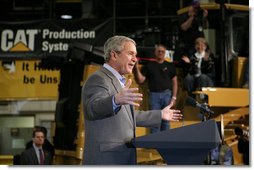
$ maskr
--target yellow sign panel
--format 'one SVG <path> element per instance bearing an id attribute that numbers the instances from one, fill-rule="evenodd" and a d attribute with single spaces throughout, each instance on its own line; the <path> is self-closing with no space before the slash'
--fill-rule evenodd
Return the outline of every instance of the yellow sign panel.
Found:
<path id="1" fill-rule="evenodd" d="M 41 61 L 37 60 L 31 60 L 27 61 L 24 60 L 20 61 L 16 61 L 8 62 L 0 61 L 0 100 L 7 100 L 30 99 L 58 99 L 58 85 L 60 81 L 60 71 L 55 69 L 47 69 L 39 67 Z"/>

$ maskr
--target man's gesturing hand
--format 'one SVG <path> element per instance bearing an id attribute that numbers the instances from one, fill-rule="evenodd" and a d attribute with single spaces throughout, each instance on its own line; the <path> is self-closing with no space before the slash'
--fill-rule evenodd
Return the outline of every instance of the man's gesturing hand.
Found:
<path id="1" fill-rule="evenodd" d="M 162 119 L 168 121 L 178 121 L 182 119 L 182 113 L 181 115 L 180 110 L 177 110 L 171 109 L 172 105 L 170 105 L 166 106 L 163 110 L 162 108 Z"/>
<path id="2" fill-rule="evenodd" d="M 141 93 L 137 93 L 138 89 L 139 88 L 130 88 L 131 84 L 132 84 L 132 80 L 130 79 L 128 79 L 128 80 L 125 87 L 118 93 L 115 96 L 115 102 L 117 105 L 121 105 L 128 104 L 135 106 L 140 106 L 140 103 L 139 105 L 138 101 L 142 101 L 142 99 L 143 95 Z"/>

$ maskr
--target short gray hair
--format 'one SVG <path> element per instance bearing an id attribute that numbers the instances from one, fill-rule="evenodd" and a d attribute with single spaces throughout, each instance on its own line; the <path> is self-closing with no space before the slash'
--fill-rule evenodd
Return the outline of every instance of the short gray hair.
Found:
<path id="1" fill-rule="evenodd" d="M 109 61 L 110 57 L 111 57 L 110 53 L 113 51 L 118 52 L 122 51 L 123 47 L 123 43 L 126 42 L 133 42 L 134 45 L 136 45 L 135 41 L 132 39 L 128 37 L 124 36 L 116 36 L 118 35 L 111 37 L 105 42 L 104 46 L 104 50 L 105 60 L 106 62 Z"/>

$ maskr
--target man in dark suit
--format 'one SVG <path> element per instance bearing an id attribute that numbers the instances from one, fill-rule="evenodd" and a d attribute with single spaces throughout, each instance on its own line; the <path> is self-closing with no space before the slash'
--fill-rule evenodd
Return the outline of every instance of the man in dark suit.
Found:
<path id="1" fill-rule="evenodd" d="M 33 146 L 28 149 L 27 149 L 24 151 L 22 153 L 20 157 L 20 164 L 23 165 L 51 165 L 52 163 L 52 157 L 50 152 L 42 148 L 45 138 L 43 130 L 40 128 L 33 130 Z"/>
<path id="2" fill-rule="evenodd" d="M 45 137 L 44 142 L 42 148 L 43 146 L 43 149 L 50 151 L 50 152 L 53 158 L 54 156 L 54 147 L 47 138 L 47 129 L 45 127 L 41 126 L 35 126 L 34 129 L 35 130 L 39 128 L 40 129 L 43 131 Z M 28 149 L 33 146 L 33 140 L 29 141 L 26 145 L 26 149 Z"/>
<path id="3" fill-rule="evenodd" d="M 89 165 L 132 165 L 136 164 L 136 149 L 129 144 L 134 137 L 135 139 L 135 130 L 136 126 L 151 127 L 160 125 L 161 119 L 169 121 L 179 121 L 182 116 L 179 110 L 172 110 L 170 104 L 161 110 L 145 111 L 134 111 L 133 106 L 139 106 L 139 103 L 142 99 L 142 94 L 138 93 L 138 88 L 131 88 L 132 82 L 130 78 L 125 84 L 125 79 L 124 75 L 132 73 L 132 70 L 137 60 L 136 56 L 137 54 L 135 41 L 125 36 L 114 36 L 107 40 L 104 46 L 105 59 L 106 61 L 102 68 L 89 77 L 82 89 L 83 104 L 85 121 L 85 139 L 84 160 L 84 164 Z"/>

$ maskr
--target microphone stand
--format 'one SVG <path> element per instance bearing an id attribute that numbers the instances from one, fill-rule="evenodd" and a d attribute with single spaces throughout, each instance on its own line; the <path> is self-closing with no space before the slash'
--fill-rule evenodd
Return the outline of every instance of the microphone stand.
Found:
<path id="1" fill-rule="evenodd" d="M 202 116 L 202 122 L 209 120 L 211 116 L 211 113 L 207 112 L 203 109 L 200 108 L 200 113 Z M 204 163 L 208 165 L 211 165 L 211 152 L 209 151 L 207 155 L 207 157 Z M 208 108 L 208 104 L 206 103 L 202 104 L 206 107 L 204 108 Z"/>
<path id="2" fill-rule="evenodd" d="M 200 108 L 200 114 L 201 114 L 203 118 L 202 117 L 202 122 L 205 121 L 209 120 L 211 117 L 211 113 L 207 112 L 204 110 Z M 208 104 L 206 103 L 202 104 L 206 107 L 204 108 L 208 108 Z"/>

